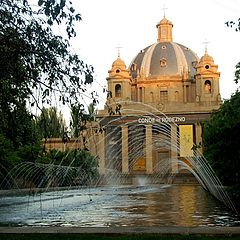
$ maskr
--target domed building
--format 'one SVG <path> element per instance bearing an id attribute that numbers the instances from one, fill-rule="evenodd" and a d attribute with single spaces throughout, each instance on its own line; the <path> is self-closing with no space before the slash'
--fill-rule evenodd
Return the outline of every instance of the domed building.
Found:
<path id="1" fill-rule="evenodd" d="M 202 129 L 201 122 L 208 119 L 212 110 L 220 108 L 221 100 L 219 86 L 219 76 L 218 67 L 211 56 L 207 52 L 200 58 L 189 48 L 173 41 L 172 31 L 173 23 L 164 17 L 157 25 L 157 41 L 138 52 L 128 67 L 119 55 L 108 72 L 107 82 L 108 86 L 108 96 L 104 110 L 98 111 L 97 118 L 100 124 L 101 133 L 98 133 L 96 152 L 99 156 L 99 165 L 100 173 L 104 174 L 108 171 L 115 170 L 124 174 L 156 174 L 167 168 L 167 172 L 176 173 L 182 169 L 177 162 L 178 159 L 186 159 L 193 155 L 193 146 L 197 146 L 201 152 L 201 140 Z"/>

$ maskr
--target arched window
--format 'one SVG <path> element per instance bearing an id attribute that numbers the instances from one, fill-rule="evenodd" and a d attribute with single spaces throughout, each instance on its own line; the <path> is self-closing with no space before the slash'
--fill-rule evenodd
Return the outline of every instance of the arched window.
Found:
<path id="1" fill-rule="evenodd" d="M 143 100 L 143 90 L 141 86 L 139 89 L 139 101 L 142 102 Z"/>
<path id="2" fill-rule="evenodd" d="M 153 103 L 154 101 L 154 97 L 153 92 L 150 92 L 150 102 Z"/>
<path id="3" fill-rule="evenodd" d="M 206 93 L 211 93 L 211 89 L 212 91 L 211 86 L 211 82 L 208 80 L 206 80 L 204 84 L 204 89 Z"/>
<path id="4" fill-rule="evenodd" d="M 177 91 L 175 91 L 175 101 L 178 102 L 179 100 L 179 92 Z"/>
<path id="5" fill-rule="evenodd" d="M 115 97 L 121 97 L 121 85 L 120 84 L 116 84 L 115 87 Z"/>

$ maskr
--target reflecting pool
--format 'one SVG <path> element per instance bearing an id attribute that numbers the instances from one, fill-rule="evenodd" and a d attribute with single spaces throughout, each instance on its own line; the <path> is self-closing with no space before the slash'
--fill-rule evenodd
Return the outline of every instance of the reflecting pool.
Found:
<path id="1" fill-rule="evenodd" d="M 240 226 L 240 219 L 232 212 L 213 197 L 199 185 L 160 185 L 138 186 L 124 186 L 99 187 L 75 189 L 32 194 L 11 196 L 0 195 L 0 225 L 35 226 L 71 226 L 88 227 L 145 226 L 143 227 L 152 226 Z"/>

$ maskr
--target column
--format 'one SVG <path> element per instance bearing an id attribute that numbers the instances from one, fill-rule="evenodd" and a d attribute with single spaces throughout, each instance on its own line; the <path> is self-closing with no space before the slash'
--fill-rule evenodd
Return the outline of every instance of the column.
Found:
<path id="1" fill-rule="evenodd" d="M 178 146 L 179 148 L 178 139 L 177 125 L 173 123 L 171 125 L 171 155 L 170 153 L 171 159 L 170 158 L 171 164 L 171 169 L 172 167 L 171 172 L 174 173 L 178 173 L 178 163 L 176 162 L 178 157 Z"/>
<path id="2" fill-rule="evenodd" d="M 121 126 L 122 136 L 122 173 L 126 174 L 129 173 L 129 169 L 128 154 L 128 126 Z"/>
<path id="3" fill-rule="evenodd" d="M 196 145 L 199 146 L 200 146 L 201 143 L 202 145 L 202 128 L 200 123 L 196 123 L 195 126 L 195 131 Z M 202 147 L 198 148 L 197 148 L 200 153 L 202 153 Z"/>
<path id="4" fill-rule="evenodd" d="M 105 173 L 105 131 L 101 131 L 103 132 L 99 133 L 98 138 L 98 145 L 97 149 L 99 158 L 99 171 L 100 175 L 104 175 Z"/>
<path id="5" fill-rule="evenodd" d="M 153 156 L 152 147 L 153 149 L 152 143 L 153 145 L 152 140 L 152 126 L 150 125 L 145 125 L 146 142 L 146 173 L 148 174 L 152 174 L 153 172 L 153 158 L 152 154 Z"/>

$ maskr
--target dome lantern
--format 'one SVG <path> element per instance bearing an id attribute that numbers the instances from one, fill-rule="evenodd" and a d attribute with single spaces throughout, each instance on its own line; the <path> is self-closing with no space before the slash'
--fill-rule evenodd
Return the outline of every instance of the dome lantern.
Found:
<path id="1" fill-rule="evenodd" d="M 160 42 L 171 42 L 173 41 L 172 34 L 172 30 L 173 26 L 172 22 L 165 18 L 165 15 L 164 17 L 156 26 L 158 30 L 158 37 L 157 41 Z"/>

